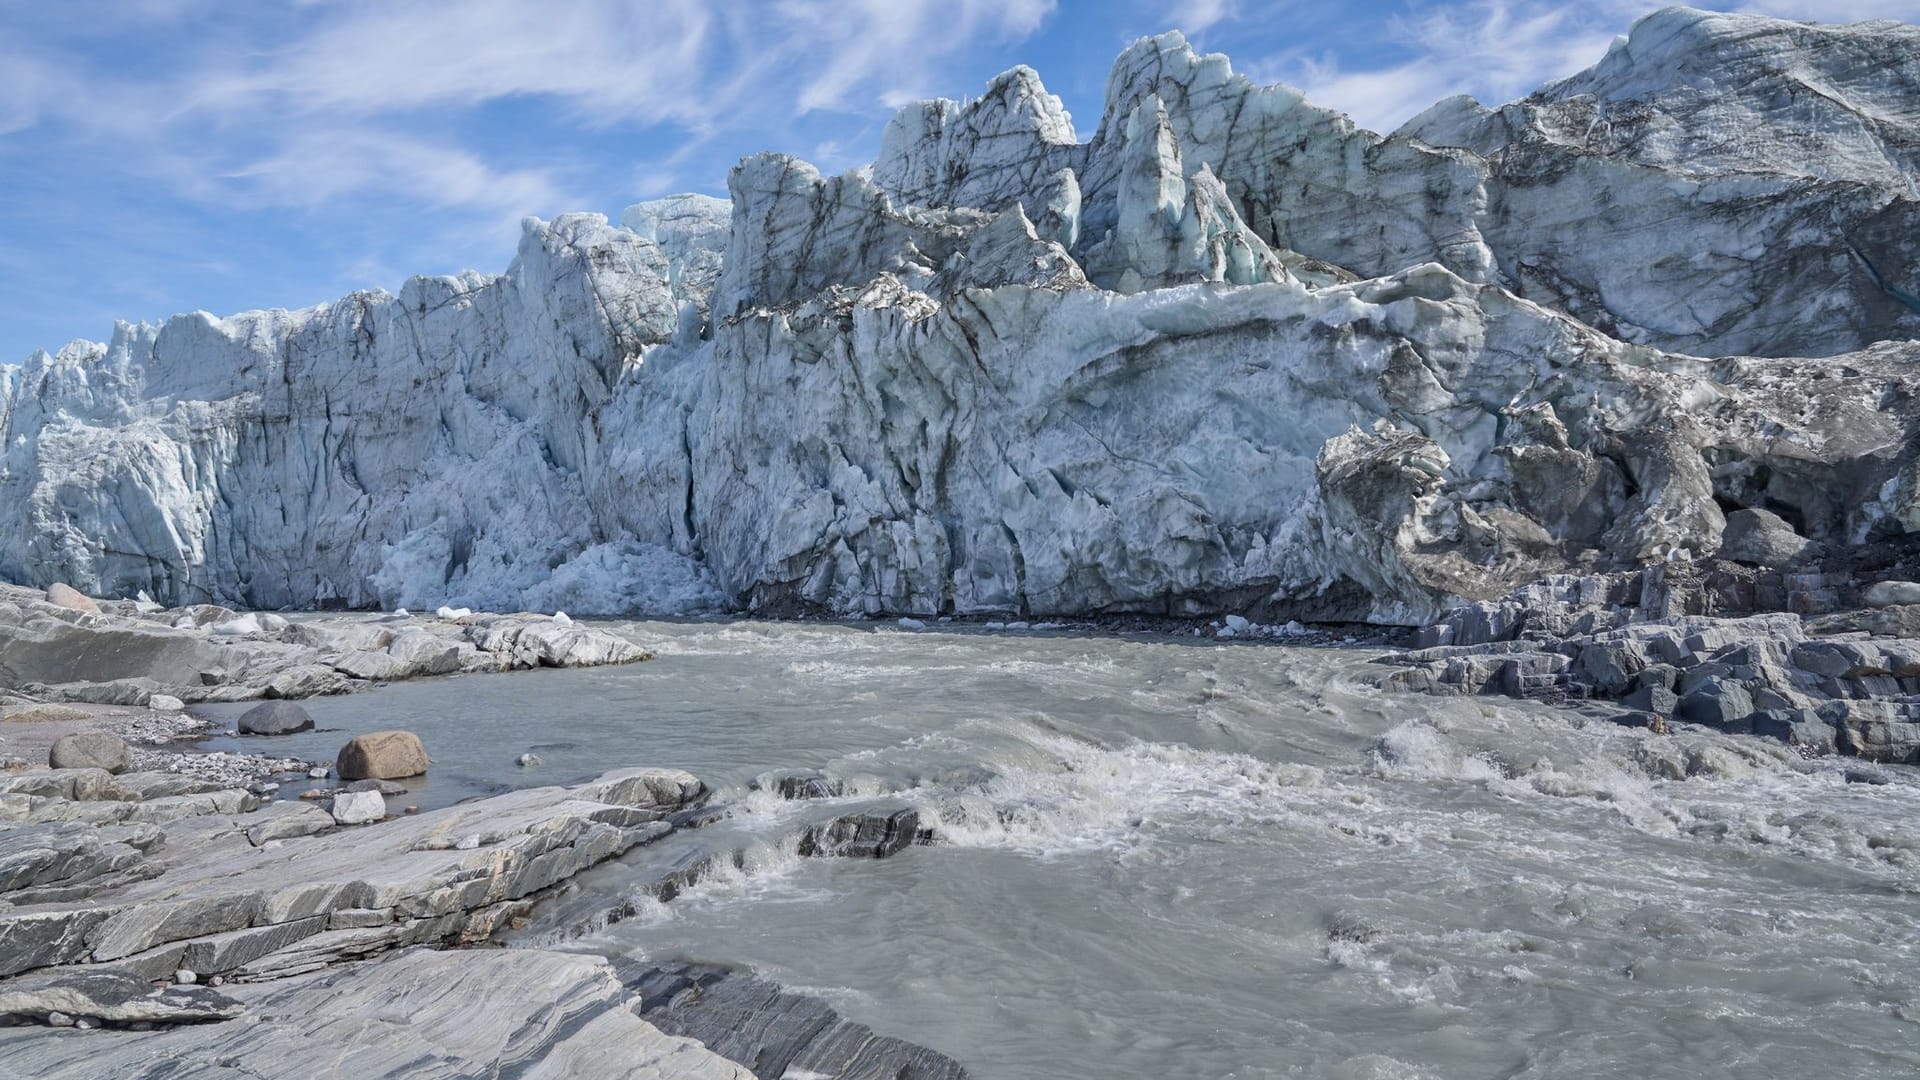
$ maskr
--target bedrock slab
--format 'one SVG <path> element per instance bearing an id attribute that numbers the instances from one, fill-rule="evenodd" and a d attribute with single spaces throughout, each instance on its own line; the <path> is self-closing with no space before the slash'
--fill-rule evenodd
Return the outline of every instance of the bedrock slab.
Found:
<path id="1" fill-rule="evenodd" d="M 669 1034 L 637 1015 L 636 1002 L 603 958 L 527 950 L 447 951 L 416 950 L 355 967 L 222 994 L 204 990 L 206 997 L 235 1003 L 246 1010 L 235 1020 L 157 1032 L 56 1030 L 36 1027 L 0 1028 L 0 1073 L 56 1080 L 92 1080 L 104 1076 L 136 1080 L 187 1076 L 252 1080 L 267 1076 L 305 1076 L 355 1080 L 369 1077 L 460 1078 L 482 1075 L 564 1080 L 571 1077 L 631 1078 L 635 1080 L 752 1080 L 754 1074 L 688 1038 Z"/>
<path id="2" fill-rule="evenodd" d="M 107 875 L 132 862 L 156 871 L 138 880 L 111 878 L 77 902 L 17 902 L 0 913 L 0 975 L 47 967 L 117 963 L 145 971 L 178 961 L 168 950 L 192 957 L 195 972 L 265 978 L 417 943 L 484 940 L 504 922 L 524 915 L 530 896 L 671 830 L 665 820 L 705 801 L 706 787 L 687 773 L 629 768 L 582 785 L 528 789 L 357 829 L 317 830 L 280 824 L 318 812 L 292 808 L 263 821 L 236 805 L 170 826 L 166 844 L 150 836 L 110 832 L 96 838 L 88 825 L 28 826 L 8 857 L 15 878 L 27 886 Z M 340 911 L 383 913 L 384 921 L 368 927 L 365 914 L 351 916 L 352 928 L 330 926 L 330 916 Z M 98 803 L 136 808 L 146 805 L 136 799 Z M 30 890 L 0 899 L 34 900 Z"/>

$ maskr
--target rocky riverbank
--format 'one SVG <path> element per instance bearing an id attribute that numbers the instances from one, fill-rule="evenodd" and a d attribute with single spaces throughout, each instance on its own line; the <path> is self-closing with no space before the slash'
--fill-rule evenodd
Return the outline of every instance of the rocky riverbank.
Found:
<path id="1" fill-rule="evenodd" d="M 177 710 L 178 704 L 312 696 L 352 691 L 372 683 L 436 675 L 624 663 L 650 659 L 648 651 L 619 637 L 576 624 L 564 614 L 493 614 L 443 608 L 431 618 L 405 612 L 326 615 L 291 620 L 277 614 L 240 612 L 213 604 L 167 609 L 147 602 L 93 599 L 57 583 L 45 591 L 0 585 L 0 707 L 49 702 L 87 702 Z"/>
<path id="2" fill-rule="evenodd" d="M 1388 654 L 1379 662 L 1399 668 L 1382 679 L 1387 686 L 1429 693 L 1499 695 L 1598 708 L 1624 723 L 1661 729 L 1681 723 L 1784 740 L 1810 756 L 1841 753 L 1879 762 L 1920 763 L 1920 582 L 1832 567 L 1677 563 L 1629 573 L 1547 578 L 1497 601 L 1467 604 L 1419 632 L 1414 649 Z"/>
<path id="3" fill-rule="evenodd" d="M 289 1075 L 315 1052 L 357 1075 L 467 1076 L 489 1069 L 529 1068 L 542 1075 L 744 1078 L 771 1062 L 833 1076 L 957 1078 L 966 1074 L 949 1059 L 841 1020 L 830 1008 L 740 973 L 708 965 L 655 967 L 528 948 L 421 951 L 446 946 L 481 946 L 526 920 L 535 903 L 580 872 L 718 817 L 703 783 L 685 772 L 628 768 L 574 786 L 527 789 L 413 816 L 390 816 L 378 787 L 362 793 L 380 807 L 369 826 L 349 826 L 342 814 L 167 773 L 38 770 L 0 781 L 0 1012 L 15 1030 L 0 1031 L 0 1072 L 36 1076 Z M 911 821 L 854 816 L 811 827 L 799 840 L 815 856 L 883 856 L 917 835 Z M 655 887 L 663 896 L 709 871 L 707 863 L 676 870 Z M 901 844 L 864 843 L 882 822 L 900 826 Z"/>

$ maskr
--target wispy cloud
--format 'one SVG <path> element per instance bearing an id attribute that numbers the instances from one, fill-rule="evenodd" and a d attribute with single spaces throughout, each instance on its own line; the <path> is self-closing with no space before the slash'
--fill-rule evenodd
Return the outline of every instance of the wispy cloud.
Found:
<path id="1" fill-rule="evenodd" d="M 199 76 L 188 104 L 197 109 L 279 108 L 300 114 L 379 115 L 437 106 L 470 106 L 517 96 L 546 96 L 608 119 L 698 120 L 708 114 L 695 76 L 711 51 L 714 20 L 707 4 L 688 0 L 652 0 L 642 6 L 613 0 L 582 0 L 561 4 L 530 4 L 514 0 L 440 0 L 403 4 L 351 1 L 308 5 L 325 9 L 307 32 L 283 49 L 265 53 L 238 69 Z"/>
<path id="2" fill-rule="evenodd" d="M 149 156 L 145 169 L 191 197 L 215 201 L 236 197 L 301 208 L 378 194 L 492 216 L 555 212 L 570 193 L 563 166 L 516 167 L 449 131 L 475 109 L 535 101 L 583 129 L 670 125 L 682 131 L 682 154 L 729 124 L 820 110 L 872 111 L 907 82 L 931 79 L 942 60 L 984 41 L 1009 42 L 1033 34 L 1054 10 L 1054 0 L 782 0 L 755 5 L 714 5 L 702 0 L 574 0 L 558 5 L 517 0 L 298 0 L 289 7 L 238 8 L 215 0 L 132 0 L 130 18 L 181 23 L 219 11 L 222 37 L 128 75 L 87 58 L 88 20 L 68 17 L 16 55 L 0 54 L 0 135 L 33 125 L 55 113 L 69 138 L 120 141 L 126 154 Z M 676 160 L 646 169 L 655 180 L 678 171 Z M 73 0 L 82 12 L 103 0 Z"/>
<path id="3" fill-rule="evenodd" d="M 1300 86 L 1314 101 L 1344 110 L 1363 126 L 1387 132 L 1442 98 L 1465 92 L 1495 104 L 1525 95 L 1545 82 L 1568 75 L 1600 59 L 1613 39 L 1631 20 L 1596 12 L 1608 4 L 1570 5 L 1540 0 L 1474 0 L 1463 4 L 1429 7 L 1388 20 L 1381 29 L 1388 40 L 1400 46 L 1408 58 L 1384 67 L 1350 68 L 1337 54 L 1283 55 L 1260 64 L 1259 72 Z"/>
<path id="4" fill-rule="evenodd" d="M 282 143 L 275 155 L 225 174 L 251 196 L 267 204 L 310 208 L 352 196 L 374 195 L 475 211 L 511 224 L 532 207 L 562 206 L 573 200 L 544 169 L 497 169 L 468 151 L 399 134 L 363 130 L 323 128 L 303 131 Z"/>
<path id="5" fill-rule="evenodd" d="M 1238 0 L 1179 0 L 1165 9 L 1163 17 L 1168 27 L 1181 30 L 1189 35 L 1197 35 L 1221 23 L 1237 18 L 1240 13 Z"/>
<path id="6" fill-rule="evenodd" d="M 973 42 L 1018 40 L 1034 33 L 1055 9 L 1054 0 L 786 0 L 778 5 L 782 34 L 800 48 L 819 57 L 797 100 L 803 110 L 844 107 L 851 101 L 854 89 L 877 80 L 886 85 L 884 96 L 895 101 L 901 96 L 901 84 L 925 81 L 931 64 Z"/>

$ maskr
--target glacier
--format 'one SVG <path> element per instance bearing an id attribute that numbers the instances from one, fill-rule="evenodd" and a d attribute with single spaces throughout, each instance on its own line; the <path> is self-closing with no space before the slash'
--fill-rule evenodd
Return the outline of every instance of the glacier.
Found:
<path id="1" fill-rule="evenodd" d="M 1086 140 L 1034 70 L 1009 70 L 973 100 L 909 104 L 889 124 L 872 167 L 833 177 L 778 153 L 743 160 L 722 199 L 694 195 L 526 224 L 506 273 L 425 277 L 306 310 L 181 315 L 0 368 L 0 547 L 0 578 L 103 595 L 266 608 L 459 606 L 598 614 L 1081 615 L 1126 612 L 1416 624 L 1543 577 L 1716 559 L 1731 515 L 1762 512 L 1797 541 L 1767 547 L 1802 566 L 1907 550 L 1920 510 L 1920 30 L 1889 21 L 1836 27 L 1670 8 L 1642 20 L 1594 67 L 1498 109 L 1456 97 L 1381 136 L 1283 86 L 1259 86 L 1174 33 L 1136 42 L 1116 59 L 1097 126 Z"/>

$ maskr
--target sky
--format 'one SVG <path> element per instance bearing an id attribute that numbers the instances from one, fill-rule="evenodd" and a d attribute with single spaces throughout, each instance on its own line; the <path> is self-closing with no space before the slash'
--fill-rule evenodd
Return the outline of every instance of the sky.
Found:
<path id="1" fill-rule="evenodd" d="M 102 341 L 118 319 L 157 321 L 179 311 L 312 306 L 364 287 L 396 291 L 409 274 L 507 269 L 525 217 L 586 210 L 610 215 L 641 199 L 688 190 L 724 195 L 728 171 L 740 157 L 763 150 L 789 152 L 834 173 L 870 163 L 893 110 L 924 97 L 970 98 L 995 74 L 1021 62 L 1037 69 L 1090 137 L 1111 60 L 1131 39 L 1175 28 L 1262 82 L 1285 82 L 1383 132 L 1456 92 L 1501 103 L 1598 61 L 1614 38 L 1661 3 L 1628 0 L 760 0 L 0 0 L 0 364 L 82 337 Z M 1836 21 L 1887 17 L 1920 24 L 1920 0 L 1725 0 L 1698 6 Z"/>

